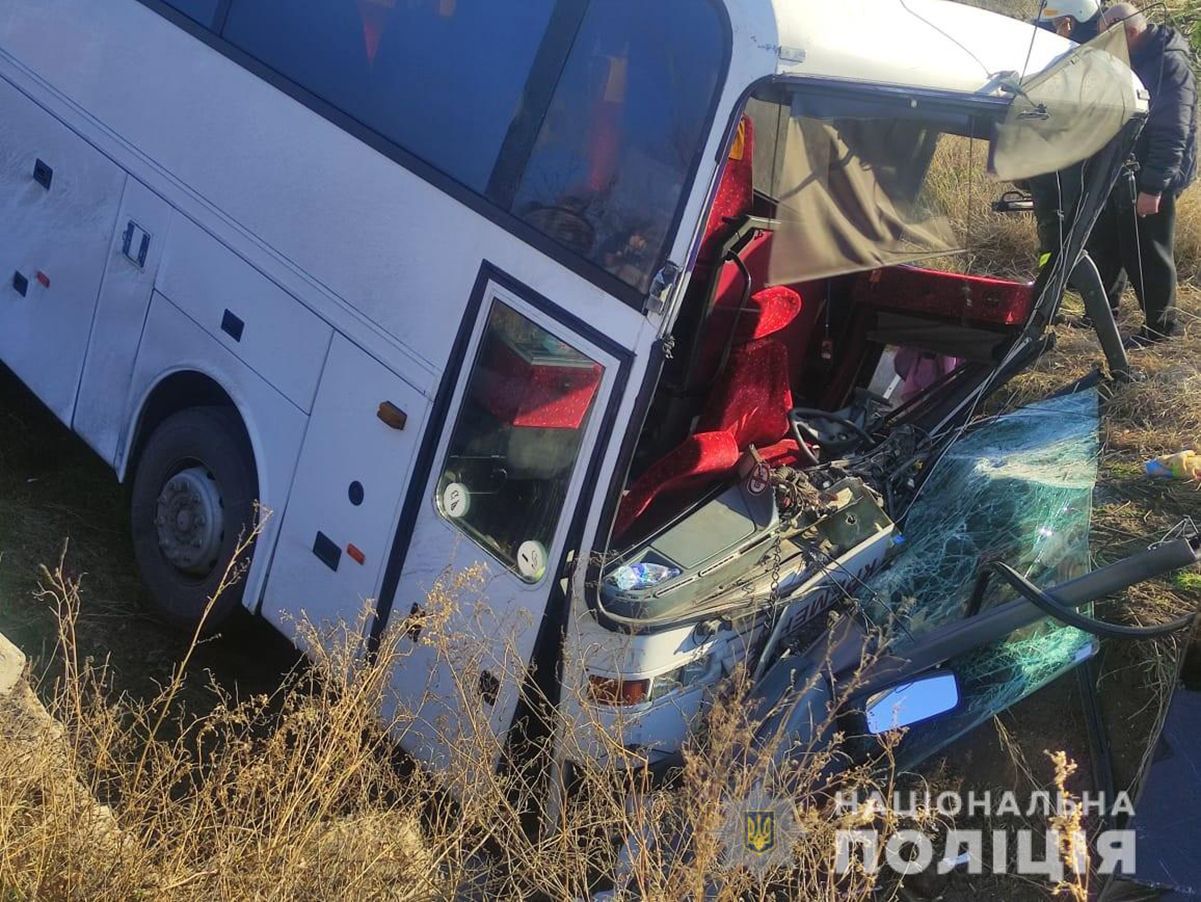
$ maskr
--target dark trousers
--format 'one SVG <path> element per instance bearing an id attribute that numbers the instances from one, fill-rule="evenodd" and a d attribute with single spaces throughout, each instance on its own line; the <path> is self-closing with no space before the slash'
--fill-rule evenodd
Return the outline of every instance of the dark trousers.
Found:
<path id="1" fill-rule="evenodd" d="M 1165 335 L 1173 333 L 1176 327 L 1177 270 L 1174 258 L 1174 244 L 1176 215 L 1174 194 L 1167 192 L 1162 195 L 1159 214 L 1142 218 L 1136 216 L 1135 201 L 1120 181 L 1104 207 L 1088 243 L 1088 250 L 1098 268 L 1112 305 L 1116 308 L 1120 296 L 1123 273 L 1128 277 L 1144 312 L 1148 331 Z"/>

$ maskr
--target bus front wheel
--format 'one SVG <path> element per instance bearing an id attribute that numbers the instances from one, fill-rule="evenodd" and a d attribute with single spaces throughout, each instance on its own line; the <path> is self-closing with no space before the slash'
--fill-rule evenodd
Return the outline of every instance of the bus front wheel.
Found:
<path id="1" fill-rule="evenodd" d="M 222 625 L 241 603 L 256 515 L 257 483 L 252 452 L 237 412 L 225 407 L 197 407 L 173 415 L 160 424 L 149 437 L 139 457 L 133 480 L 131 504 L 131 526 L 135 555 L 155 613 L 172 626 L 185 631 L 209 634 Z M 242 557 L 234 560 L 241 545 Z"/>

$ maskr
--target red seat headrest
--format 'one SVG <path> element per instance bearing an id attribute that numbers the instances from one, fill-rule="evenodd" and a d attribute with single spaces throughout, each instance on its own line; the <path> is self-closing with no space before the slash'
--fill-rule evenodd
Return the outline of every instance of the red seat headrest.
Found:
<path id="1" fill-rule="evenodd" d="M 748 309 L 743 311 L 739 318 L 735 339 L 736 343 L 746 343 L 773 335 L 787 328 L 795 319 L 802 309 L 802 299 L 796 291 L 783 285 L 762 290 L 753 295 Z"/>

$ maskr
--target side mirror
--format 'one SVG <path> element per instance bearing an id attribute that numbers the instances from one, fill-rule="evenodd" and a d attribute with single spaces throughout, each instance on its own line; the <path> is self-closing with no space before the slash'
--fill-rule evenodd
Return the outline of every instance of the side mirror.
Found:
<path id="1" fill-rule="evenodd" d="M 909 726 L 950 711 L 958 706 L 960 698 L 958 682 L 954 673 L 941 672 L 928 675 L 875 693 L 866 702 L 866 714 L 868 730 L 874 735 Z"/>

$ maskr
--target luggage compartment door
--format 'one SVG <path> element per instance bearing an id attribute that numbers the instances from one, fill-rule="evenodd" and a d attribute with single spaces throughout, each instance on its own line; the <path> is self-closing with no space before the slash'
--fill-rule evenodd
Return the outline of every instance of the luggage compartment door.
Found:
<path id="1" fill-rule="evenodd" d="M 109 159 L 4 80 L 0 79 L 0 246 L 0 360 L 7 364 L 61 420 L 70 424 L 95 312 L 127 175 Z"/>

